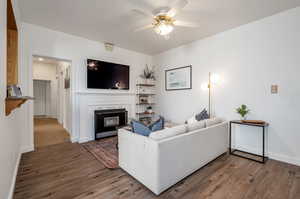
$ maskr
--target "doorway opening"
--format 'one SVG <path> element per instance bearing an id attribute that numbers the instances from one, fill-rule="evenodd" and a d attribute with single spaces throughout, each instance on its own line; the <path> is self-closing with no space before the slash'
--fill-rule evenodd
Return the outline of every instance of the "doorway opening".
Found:
<path id="1" fill-rule="evenodd" d="M 35 99 L 34 102 L 34 144 L 35 148 L 38 148 L 66 142 L 70 142 L 71 120 L 71 102 L 70 79 L 70 72 L 71 62 L 69 61 L 46 57 L 40 56 L 33 56 L 33 94 Z"/>

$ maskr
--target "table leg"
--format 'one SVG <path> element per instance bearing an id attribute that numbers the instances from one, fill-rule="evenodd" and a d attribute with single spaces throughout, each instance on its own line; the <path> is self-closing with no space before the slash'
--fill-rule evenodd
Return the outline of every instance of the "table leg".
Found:
<path id="1" fill-rule="evenodd" d="M 229 126 L 229 154 L 233 153 L 231 151 L 231 129 L 232 131 L 231 126 L 232 123 L 230 121 Z"/>

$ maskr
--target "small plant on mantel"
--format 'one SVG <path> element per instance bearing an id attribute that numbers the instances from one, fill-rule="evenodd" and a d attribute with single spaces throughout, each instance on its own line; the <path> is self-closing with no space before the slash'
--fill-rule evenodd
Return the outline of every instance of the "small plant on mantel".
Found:
<path id="1" fill-rule="evenodd" d="M 241 116 L 242 120 L 246 120 L 246 116 L 250 111 L 247 107 L 246 105 L 242 104 L 241 106 L 236 109 L 236 112 Z"/>
<path id="2" fill-rule="evenodd" d="M 154 71 L 155 71 L 153 66 L 151 69 L 146 63 L 146 66 L 143 72 L 144 73 L 139 76 L 144 79 L 146 82 L 147 83 L 149 83 L 149 79 L 150 81 L 154 81 L 155 80 Z"/>

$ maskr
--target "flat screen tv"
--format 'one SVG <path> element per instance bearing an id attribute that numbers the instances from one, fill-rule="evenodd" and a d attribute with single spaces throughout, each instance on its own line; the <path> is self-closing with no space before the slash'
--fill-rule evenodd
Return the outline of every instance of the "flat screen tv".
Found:
<path id="1" fill-rule="evenodd" d="M 129 90 L 129 66 L 120 64 L 113 63 L 102 61 L 90 59 L 88 59 L 87 62 L 87 88 L 94 89 L 110 89 Z"/>

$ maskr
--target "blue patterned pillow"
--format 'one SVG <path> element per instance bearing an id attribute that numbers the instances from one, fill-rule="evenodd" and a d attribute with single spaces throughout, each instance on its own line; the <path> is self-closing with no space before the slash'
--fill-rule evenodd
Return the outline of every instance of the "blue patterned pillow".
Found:
<path id="1" fill-rule="evenodd" d="M 199 121 L 206 119 L 209 119 L 209 116 L 206 110 L 207 109 L 203 109 L 200 113 L 195 116 L 195 118 L 198 122 Z"/>
<path id="2" fill-rule="evenodd" d="M 152 131 L 149 129 L 150 128 L 146 126 L 142 123 L 138 121 L 134 120 L 132 120 L 131 123 L 132 128 L 133 132 L 144 136 L 149 136 L 149 135 Z"/>
<path id="3" fill-rule="evenodd" d="M 149 130 L 150 128 L 152 132 L 156 131 L 161 130 L 164 128 L 164 119 L 165 118 L 161 117 L 159 119 L 150 125 L 149 126 Z"/>
<path id="4" fill-rule="evenodd" d="M 149 136 L 150 133 L 155 131 L 162 130 L 164 127 L 164 119 L 163 117 L 159 117 L 161 118 L 159 119 L 153 123 L 148 126 L 147 127 L 144 123 L 134 120 L 131 121 L 131 124 L 133 132 L 144 136 Z"/>

